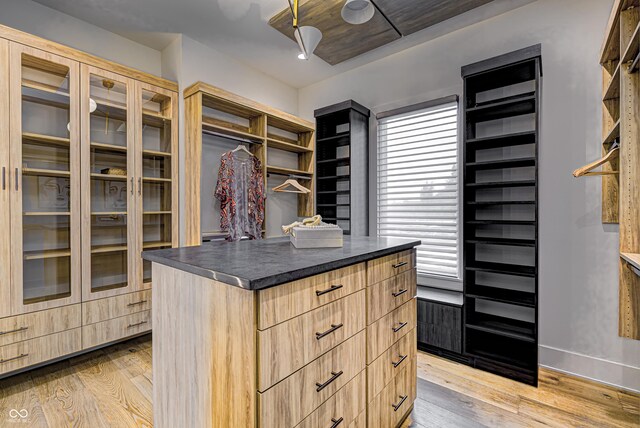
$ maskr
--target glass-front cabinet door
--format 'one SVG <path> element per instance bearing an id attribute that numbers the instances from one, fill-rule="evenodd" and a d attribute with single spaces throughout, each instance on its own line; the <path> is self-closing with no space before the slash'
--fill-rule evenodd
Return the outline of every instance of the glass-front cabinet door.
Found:
<path id="1" fill-rule="evenodd" d="M 133 106 L 134 82 L 122 76 L 83 64 L 81 68 L 82 172 L 83 197 L 82 202 L 82 241 L 83 259 L 82 276 L 84 301 L 107 297 L 129 292 L 135 288 L 136 270 L 134 257 L 136 253 L 135 223 L 135 123 Z"/>
<path id="2" fill-rule="evenodd" d="M 80 302 L 80 219 L 79 108 L 77 104 L 79 89 L 79 63 L 21 45 L 10 43 L 10 96 L 12 112 L 10 125 L 11 187 L 11 228 L 1 233 L 12 233 L 11 262 L 13 313 L 23 313 Z"/>
<path id="3" fill-rule="evenodd" d="M 177 149 L 178 140 L 177 117 L 177 94 L 141 82 L 137 82 L 136 87 L 137 99 L 141 106 L 138 110 L 138 198 L 139 221 L 142 226 L 138 232 L 139 242 L 144 250 L 168 248 L 178 246 L 177 189 L 178 182 L 177 171 L 178 154 Z M 138 257 L 137 265 L 142 266 L 142 288 L 151 287 L 151 263 Z"/>
<path id="4" fill-rule="evenodd" d="M 10 168 L 10 138 L 9 129 L 10 105 L 8 96 L 0 96 L 0 228 L 1 232 L 0 237 L 0 318 L 11 315 L 11 271 L 10 254 L 11 246 L 10 201 L 11 187 L 9 182 Z M 7 66 L 0 66 L 0 93 L 8 95 L 10 91 L 9 70 Z M 0 39 L 0 64 L 9 64 L 9 44 L 7 40 Z"/>

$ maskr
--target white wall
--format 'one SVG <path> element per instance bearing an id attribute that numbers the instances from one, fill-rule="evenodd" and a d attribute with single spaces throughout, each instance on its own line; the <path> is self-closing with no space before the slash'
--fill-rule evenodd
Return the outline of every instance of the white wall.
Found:
<path id="1" fill-rule="evenodd" d="M 0 11 L 0 24 L 4 25 L 60 43 L 106 59 L 110 60 L 157 75 L 161 75 L 161 57 L 160 52 L 93 25 L 29 0 L 1 0 Z"/>
<path id="2" fill-rule="evenodd" d="M 299 112 L 302 117 L 312 118 L 314 109 L 351 98 L 378 112 L 401 106 L 462 92 L 461 66 L 541 42 L 543 59 L 542 129 L 540 151 L 540 344 L 540 358 L 543 365 L 630 388 L 640 390 L 640 342 L 619 338 L 617 334 L 618 290 L 618 227 L 602 225 L 600 218 L 600 178 L 573 179 L 572 169 L 600 156 L 601 122 L 601 75 L 598 63 L 600 47 L 613 0 L 539 0 L 523 7 L 299 90 Z"/>

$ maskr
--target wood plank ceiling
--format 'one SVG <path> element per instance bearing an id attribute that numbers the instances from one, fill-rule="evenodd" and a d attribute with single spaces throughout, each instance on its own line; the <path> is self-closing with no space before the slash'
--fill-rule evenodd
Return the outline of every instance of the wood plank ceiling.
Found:
<path id="1" fill-rule="evenodd" d="M 359 25 L 353 25 L 345 22 L 341 16 L 341 10 L 346 0 L 302 0 L 299 7 L 300 26 L 310 25 L 318 28 L 324 35 L 314 54 L 333 66 L 405 36 L 434 25 L 494 0 L 373 0 L 377 10 L 372 19 L 366 23 Z M 293 33 L 291 12 L 288 6 L 269 20 L 271 26 L 295 41 Z"/>

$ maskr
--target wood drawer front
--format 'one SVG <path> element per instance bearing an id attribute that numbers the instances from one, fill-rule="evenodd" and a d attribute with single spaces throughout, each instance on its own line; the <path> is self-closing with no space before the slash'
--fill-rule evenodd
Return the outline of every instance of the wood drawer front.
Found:
<path id="1" fill-rule="evenodd" d="M 372 260 L 367 262 L 367 281 L 368 285 L 372 285 L 376 283 L 411 269 L 415 268 L 415 250 L 409 250 Z"/>
<path id="2" fill-rule="evenodd" d="M 139 312 L 150 310 L 152 300 L 151 289 L 143 291 L 125 294 L 113 297 L 94 300 L 82 303 L 82 311 L 83 325 L 92 324 L 128 315 Z"/>
<path id="3" fill-rule="evenodd" d="M 385 280 L 375 284 L 367 288 L 367 324 L 371 324 L 382 317 L 416 296 L 417 292 L 417 282 L 416 269 L 411 269 L 391 278 Z"/>
<path id="4" fill-rule="evenodd" d="M 392 345 L 409 332 L 416 326 L 416 298 L 413 299 L 383 317 L 374 323 L 367 327 L 367 363 L 370 364 Z"/>
<path id="5" fill-rule="evenodd" d="M 151 330 L 151 311 L 145 311 L 110 320 L 83 326 L 82 329 L 82 341 L 83 349 L 87 349 L 99 345 L 142 333 Z"/>
<path id="6" fill-rule="evenodd" d="M 296 281 L 259 291 L 258 296 L 259 307 L 258 328 L 262 330 L 339 299 L 365 288 L 366 284 L 366 267 L 365 262 L 355 265 Z"/>
<path id="7" fill-rule="evenodd" d="M 75 328 L 80 327 L 81 323 L 81 313 L 80 304 L 75 304 L 37 312 L 0 319 L 0 346 L 2 346 Z"/>
<path id="8" fill-rule="evenodd" d="M 363 373 L 366 366 L 366 334 L 364 330 L 317 359 L 266 391 L 258 394 L 259 419 L 263 427 L 293 427 L 310 414 L 358 374 Z M 360 413 L 358 408 L 353 417 Z"/>
<path id="9" fill-rule="evenodd" d="M 416 398 L 417 368 L 417 360 L 415 357 L 403 370 L 399 372 L 385 388 L 372 400 L 368 403 L 368 428 L 385 428 L 396 427 L 404 418 L 411 408 Z"/>
<path id="10" fill-rule="evenodd" d="M 324 403 L 302 421 L 296 428 L 306 428 L 329 427 L 338 423 L 338 427 L 365 428 L 366 424 L 366 404 L 365 395 L 366 376 L 365 371 L 362 371 Z"/>
<path id="11" fill-rule="evenodd" d="M 72 329 L 0 347 L 0 374 L 8 373 L 20 369 L 80 351 L 81 349 L 81 328 Z"/>
<path id="12" fill-rule="evenodd" d="M 365 308 L 366 302 L 365 291 L 362 290 L 334 302 L 262 331 L 258 331 L 258 390 L 262 392 L 352 336 L 365 328 Z M 319 338 L 318 333 L 325 334 Z"/>
<path id="13" fill-rule="evenodd" d="M 402 370 L 417 356 L 416 327 L 410 333 L 405 335 L 401 338 L 367 367 L 368 384 L 367 391 L 367 400 L 370 401 Z"/>

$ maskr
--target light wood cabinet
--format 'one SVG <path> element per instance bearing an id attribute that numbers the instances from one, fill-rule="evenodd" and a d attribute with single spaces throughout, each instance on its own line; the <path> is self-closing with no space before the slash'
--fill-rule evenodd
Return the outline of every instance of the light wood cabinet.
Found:
<path id="1" fill-rule="evenodd" d="M 151 288 L 150 266 L 143 263 L 140 253 L 147 248 L 164 248 L 178 245 L 177 130 L 177 84 L 169 82 L 0 25 L 0 91 L 8 96 L 0 98 L 0 229 L 0 346 L 14 346 L 15 350 L 47 343 L 48 337 L 78 330 L 68 336 L 77 342 L 48 353 L 33 351 L 0 368 L 0 375 L 81 349 L 82 310 L 92 325 L 150 310 L 150 305 L 126 307 L 138 297 L 136 293 Z M 149 331 L 151 322 L 127 329 L 115 322 L 96 330 L 88 342 L 97 345 Z M 103 299 L 121 297 L 116 303 L 104 303 Z"/>
<path id="2" fill-rule="evenodd" d="M 415 251 L 408 251 L 257 291 L 247 290 L 154 262 L 153 318 L 154 334 L 162 339 L 154 342 L 154 423 L 156 427 L 192 426 L 277 428 L 340 427 L 358 428 L 373 427 L 395 427 L 410 414 L 416 395 L 416 290 L 413 263 Z M 386 295 L 397 285 L 407 289 L 400 302 L 376 304 L 380 318 L 367 325 L 368 302 L 388 302 Z M 328 293 L 315 294 L 330 289 L 332 285 L 343 285 Z M 369 266 L 385 278 L 373 276 Z M 407 261 L 400 269 L 392 265 Z"/>

